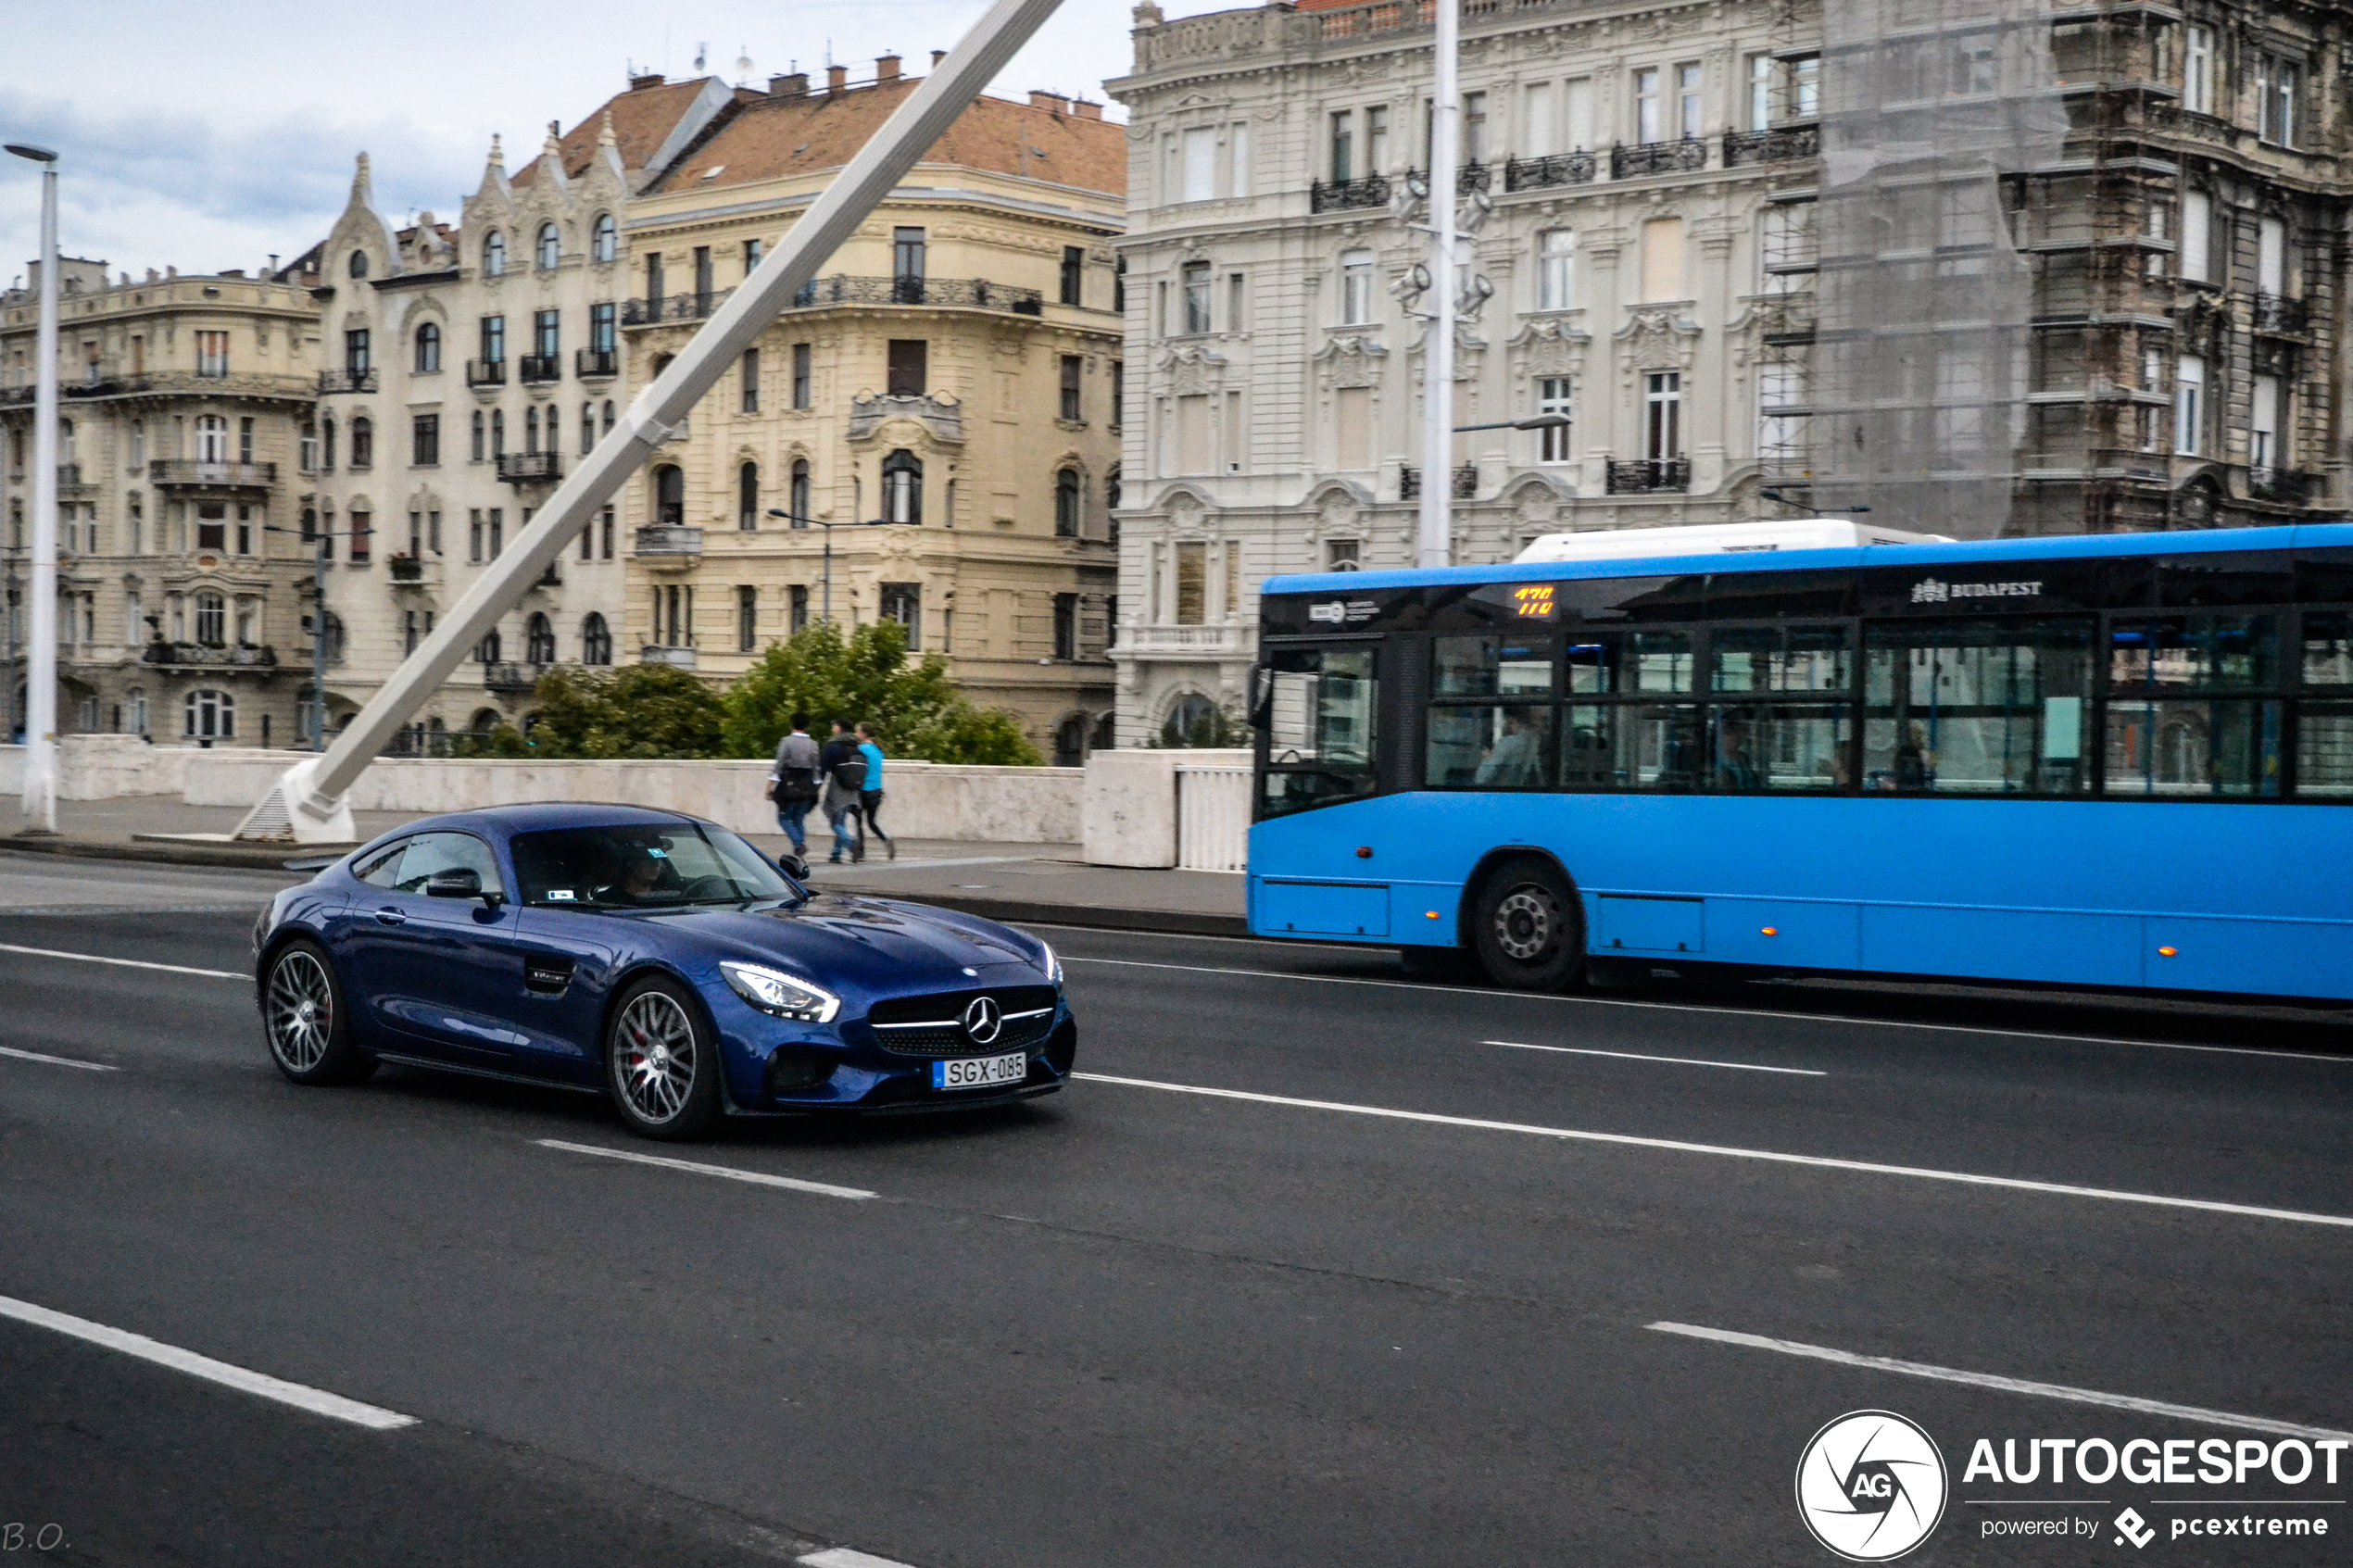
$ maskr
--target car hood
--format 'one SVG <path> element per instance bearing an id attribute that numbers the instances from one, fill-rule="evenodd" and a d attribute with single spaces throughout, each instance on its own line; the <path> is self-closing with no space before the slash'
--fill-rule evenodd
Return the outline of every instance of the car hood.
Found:
<path id="1" fill-rule="evenodd" d="M 972 915 L 893 900 L 819 893 L 801 905 L 686 910 L 642 918 L 710 950 L 712 957 L 781 963 L 834 990 L 848 988 L 870 997 L 963 987 L 973 983 L 967 970 L 996 985 L 1038 979 L 1040 943 L 1010 928 Z"/>

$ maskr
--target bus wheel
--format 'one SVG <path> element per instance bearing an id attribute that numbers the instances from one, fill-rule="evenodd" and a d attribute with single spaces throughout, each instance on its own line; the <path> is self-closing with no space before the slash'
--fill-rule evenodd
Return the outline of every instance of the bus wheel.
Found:
<path id="1" fill-rule="evenodd" d="M 1584 966 L 1585 933 L 1580 901 L 1562 873 L 1547 860 L 1524 856 L 1497 865 L 1482 883 L 1472 915 L 1473 941 L 1481 965 L 1493 983 L 1509 988 L 1551 991 L 1563 989 L 1581 978 Z"/>

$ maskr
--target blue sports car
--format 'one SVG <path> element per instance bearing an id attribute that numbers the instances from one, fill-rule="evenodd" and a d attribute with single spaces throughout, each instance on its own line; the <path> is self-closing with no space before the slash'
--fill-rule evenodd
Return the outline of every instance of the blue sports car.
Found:
<path id="1" fill-rule="evenodd" d="M 309 883 L 280 893 L 255 928 L 257 997 L 272 1059 L 289 1079 L 304 1085 L 356 1083 L 385 1061 L 607 1093 L 635 1133 L 669 1140 L 707 1135 L 722 1116 L 910 1111 L 1000 1104 L 1060 1089 L 1071 1071 L 1077 1035 L 1056 958 L 1045 942 L 984 919 L 899 901 L 814 893 L 799 861 L 774 862 L 733 832 L 683 814 L 632 807 L 569 804 L 501 808 L 417 821 L 327 866 Z"/>

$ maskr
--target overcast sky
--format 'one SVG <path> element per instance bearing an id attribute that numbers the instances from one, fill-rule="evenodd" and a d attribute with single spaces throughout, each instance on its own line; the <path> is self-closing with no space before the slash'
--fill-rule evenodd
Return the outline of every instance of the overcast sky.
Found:
<path id="1" fill-rule="evenodd" d="M 397 221 L 422 207 L 451 220 L 478 182 L 492 133 L 504 134 L 510 169 L 535 156 L 551 118 L 570 127 L 623 85 L 630 65 L 685 79 L 706 44 L 709 71 L 735 79 L 737 56 L 749 54 L 754 85 L 794 66 L 819 74 L 827 57 L 870 78 L 875 56 L 894 50 L 921 70 L 933 48 L 950 48 L 986 8 L 986 0 L 721 0 L 691 6 L 651 0 L 574 0 L 560 5 L 484 6 L 477 0 L 415 0 L 361 5 L 334 0 L 248 0 L 228 11 L 175 0 L 0 0 L 0 139 L 36 141 L 62 153 L 60 249 L 136 274 L 170 264 L 187 272 L 260 267 L 271 253 L 290 259 L 322 236 L 346 200 L 355 154 L 371 153 L 378 203 Z M 1102 98 L 1099 83 L 1129 69 L 1130 0 L 1069 0 L 993 89 L 1009 96 L 1041 88 Z M 33 164 L 0 157 L 0 281 L 18 278 L 37 249 L 37 172 Z M 1252 0 L 1162 0 L 1169 16 L 1248 6 Z"/>

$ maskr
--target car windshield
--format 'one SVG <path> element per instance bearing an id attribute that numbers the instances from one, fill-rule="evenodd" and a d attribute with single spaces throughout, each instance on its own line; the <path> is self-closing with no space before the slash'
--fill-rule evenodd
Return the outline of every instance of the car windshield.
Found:
<path id="1" fill-rule="evenodd" d="M 683 823 L 615 825 L 518 834 L 511 845 L 522 902 L 535 906 L 605 909 L 664 909 L 799 898 L 800 891 L 743 839 L 724 830 Z"/>

